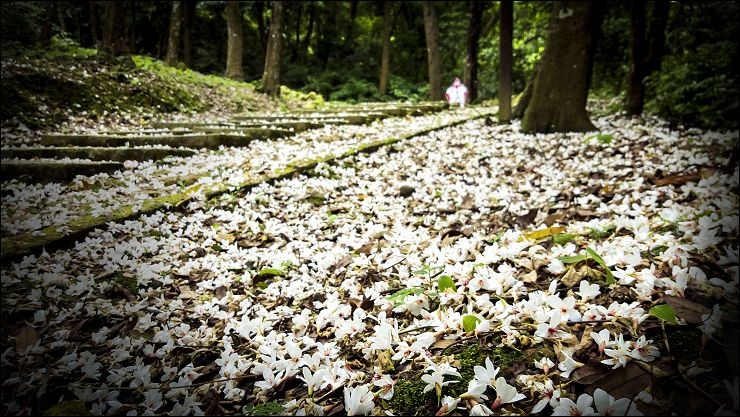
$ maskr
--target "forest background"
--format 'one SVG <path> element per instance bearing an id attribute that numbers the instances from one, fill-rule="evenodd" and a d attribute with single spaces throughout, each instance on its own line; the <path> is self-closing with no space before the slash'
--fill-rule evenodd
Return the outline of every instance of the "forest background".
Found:
<path id="1" fill-rule="evenodd" d="M 249 82 L 268 95 L 280 95 L 279 84 L 305 93 L 314 92 L 326 99 L 346 102 L 439 99 L 446 84 L 458 75 L 470 87 L 473 104 L 495 99 L 499 92 L 501 2 L 302 1 L 286 2 L 242 1 L 55 1 L 47 2 L 2 2 L 2 60 L 23 56 L 52 56 L 54 50 L 75 48 L 85 54 L 113 59 L 139 54 L 160 59 L 172 66 Z M 644 107 L 674 123 L 714 129 L 737 129 L 737 54 L 738 2 L 651 2 L 599 1 L 599 16 L 589 97 L 607 99 L 613 112 L 622 109 L 634 78 L 630 78 L 631 54 L 644 55 L 646 68 L 637 81 L 644 86 Z M 552 8 L 551 2 L 514 2 L 511 83 L 514 94 L 524 91 L 543 52 Z M 437 32 L 438 51 L 436 81 L 431 78 L 427 51 L 429 32 Z M 277 55 L 269 59 L 271 29 L 281 34 Z M 14 116 L 11 109 L 3 112 L 3 123 Z"/>

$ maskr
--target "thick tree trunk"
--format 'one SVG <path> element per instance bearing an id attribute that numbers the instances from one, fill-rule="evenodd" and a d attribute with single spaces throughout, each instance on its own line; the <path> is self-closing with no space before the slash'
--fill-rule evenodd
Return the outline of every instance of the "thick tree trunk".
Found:
<path id="1" fill-rule="evenodd" d="M 390 53 L 391 45 L 390 41 L 391 23 L 391 5 L 390 1 L 384 1 L 383 8 L 384 8 L 383 21 L 382 47 L 381 67 L 379 85 L 379 93 L 384 96 L 387 92 L 389 82 L 390 64 Z"/>
<path id="2" fill-rule="evenodd" d="M 472 0 L 468 0 L 467 5 L 470 14 L 467 35 L 467 50 L 463 78 L 463 83 L 467 86 L 470 102 L 474 101 L 477 97 L 477 85 L 479 41 L 482 29 L 481 25 L 483 9 L 483 3 Z"/>
<path id="3" fill-rule="evenodd" d="M 594 19 L 594 5 L 588 1 L 555 1 L 553 7 L 545 48 L 540 61 L 540 66 L 533 87 L 532 96 L 526 108 L 522 122 L 522 131 L 541 133 L 577 131 L 589 131 L 595 129 L 586 111 L 591 52 L 592 44 L 592 19 Z"/>
<path id="4" fill-rule="evenodd" d="M 128 36 L 127 2 L 108 0 L 105 3 L 103 33 L 100 51 L 104 57 L 109 58 L 130 54 L 130 44 Z"/>
<path id="5" fill-rule="evenodd" d="M 169 33 L 165 63 L 170 66 L 174 66 L 178 63 L 180 54 L 181 30 L 184 17 L 183 8 L 183 1 L 172 1 L 169 26 Z"/>
<path id="6" fill-rule="evenodd" d="M 539 67 L 539 62 L 534 65 L 533 71 L 526 85 L 524 90 L 519 99 L 513 111 L 512 117 L 518 119 L 522 118 L 529 102 L 530 102 L 534 85 L 535 80 L 536 80 Z"/>
<path id="7" fill-rule="evenodd" d="M 425 35 L 428 63 L 429 95 L 430 100 L 442 100 L 442 95 L 439 43 L 438 41 L 439 35 L 437 17 L 435 7 L 433 1 L 422 1 L 423 10 Z"/>
<path id="8" fill-rule="evenodd" d="M 193 0 L 184 0 L 184 14 L 182 32 L 183 59 L 185 64 L 188 68 L 192 68 L 193 59 L 192 54 L 192 29 L 197 1 Z"/>
<path id="9" fill-rule="evenodd" d="M 500 122 L 509 122 L 511 118 L 512 72 L 512 58 L 513 10 L 513 0 L 502 0 L 501 5 L 500 34 L 500 43 L 499 47 L 500 55 L 499 88 L 499 107 L 498 118 Z"/>
<path id="10" fill-rule="evenodd" d="M 280 95 L 280 67 L 283 42 L 282 34 L 284 14 L 284 1 L 272 1 L 272 17 L 270 25 L 265 64 L 262 80 L 263 90 L 265 94 L 272 97 L 276 97 Z"/>
<path id="11" fill-rule="evenodd" d="M 632 0 L 631 5 L 631 18 L 629 36 L 630 45 L 629 56 L 629 68 L 627 76 L 628 80 L 627 82 L 628 88 L 626 95 L 625 109 L 628 114 L 635 115 L 641 114 L 643 110 L 644 96 L 644 88 L 643 81 L 645 74 L 645 64 L 644 60 L 645 52 L 645 14 L 646 6 L 645 2 L 638 0 Z"/>
<path id="12" fill-rule="evenodd" d="M 239 2 L 231 1 L 226 4 L 227 24 L 227 62 L 225 75 L 229 78 L 242 81 L 243 77 L 242 63 L 243 57 L 243 39 L 242 16 Z"/>

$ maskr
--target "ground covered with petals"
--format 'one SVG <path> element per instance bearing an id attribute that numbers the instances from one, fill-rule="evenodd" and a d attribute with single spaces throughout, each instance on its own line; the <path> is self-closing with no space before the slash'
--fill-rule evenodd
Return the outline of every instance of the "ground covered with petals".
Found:
<path id="1" fill-rule="evenodd" d="M 727 164 L 729 152 L 737 148 L 737 132 L 721 134 L 690 129 L 672 130 L 659 120 L 604 116 L 594 120 L 601 133 L 522 135 L 517 124 L 497 125 L 479 119 L 318 166 L 306 173 L 166 212 L 159 212 L 97 230 L 71 248 L 29 257 L 2 267 L 3 414 L 79 413 L 124 415 L 277 414 L 601 415 L 738 414 L 738 167 Z"/>

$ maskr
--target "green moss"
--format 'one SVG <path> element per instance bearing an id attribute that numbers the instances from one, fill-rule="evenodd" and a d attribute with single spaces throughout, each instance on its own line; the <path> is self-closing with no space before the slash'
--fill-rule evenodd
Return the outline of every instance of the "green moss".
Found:
<path id="1" fill-rule="evenodd" d="M 414 378 L 407 380 L 398 380 L 394 389 L 394 394 L 390 404 L 396 414 L 405 415 L 434 415 L 436 411 L 437 399 L 433 391 L 424 392 L 425 383 L 418 378 Z"/>
<path id="2" fill-rule="evenodd" d="M 83 402 L 79 400 L 66 400 L 59 403 L 51 407 L 44 412 L 44 416 L 86 416 L 91 415 L 90 411 L 86 408 Z"/>
<path id="3" fill-rule="evenodd" d="M 285 409 L 279 402 L 275 401 L 271 401 L 262 404 L 252 405 L 251 404 L 244 406 L 242 411 L 245 415 L 260 416 L 283 415 L 285 414 Z"/>
<path id="4" fill-rule="evenodd" d="M 490 348 L 476 344 L 465 345 L 454 352 L 455 359 L 459 362 L 458 371 L 461 375 L 459 383 L 445 387 L 450 391 L 445 395 L 458 396 L 467 391 L 468 383 L 475 376 L 474 369 L 475 366 L 485 366 L 485 362 L 486 358 L 490 358 L 494 365 L 501 368 L 500 376 L 511 377 L 512 369 L 520 364 L 524 357 L 523 352 L 507 346 Z"/>
<path id="5" fill-rule="evenodd" d="M 113 278 L 113 282 L 128 290 L 134 294 L 138 293 L 138 281 L 135 277 L 121 273 L 116 273 Z"/>

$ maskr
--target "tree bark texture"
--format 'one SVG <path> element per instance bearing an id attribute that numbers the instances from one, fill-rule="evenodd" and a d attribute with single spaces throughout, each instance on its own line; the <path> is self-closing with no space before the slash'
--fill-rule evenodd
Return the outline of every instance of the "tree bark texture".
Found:
<path id="1" fill-rule="evenodd" d="M 647 37 L 648 41 L 645 60 L 646 66 L 646 76 L 660 69 L 665 46 L 665 32 L 667 24 L 670 6 L 669 0 L 657 0 L 652 3 L 653 5 Z"/>
<path id="2" fill-rule="evenodd" d="M 183 10 L 184 14 L 182 30 L 182 36 L 183 58 L 185 64 L 188 68 L 192 68 L 193 59 L 192 54 L 192 28 L 195 15 L 196 4 L 196 0 L 185 0 Z"/>
<path id="3" fill-rule="evenodd" d="M 178 63 L 180 55 L 181 34 L 181 30 L 184 17 L 183 6 L 183 1 L 172 1 L 169 26 L 169 33 L 165 63 L 170 66 L 174 66 Z"/>
<path id="4" fill-rule="evenodd" d="M 264 73 L 262 79 L 263 90 L 266 95 L 277 98 L 280 94 L 280 67 L 283 42 L 282 32 L 284 16 L 284 1 L 272 1 L 272 19 L 271 19 L 268 39 Z"/>
<path id="5" fill-rule="evenodd" d="M 227 62 L 225 75 L 229 78 L 237 80 L 241 80 L 243 77 L 242 63 L 243 57 L 243 32 L 241 8 L 239 2 L 231 1 L 226 3 L 227 27 Z"/>
<path id="6" fill-rule="evenodd" d="M 481 27 L 483 8 L 483 3 L 472 0 L 468 0 L 467 4 L 469 12 L 469 21 L 467 33 L 467 50 L 463 76 L 463 81 L 468 89 L 469 99 L 472 103 L 477 97 L 477 88 L 479 40 L 481 35 L 482 25 Z"/>
<path id="7" fill-rule="evenodd" d="M 391 44 L 390 40 L 391 24 L 391 3 L 387 0 L 383 2 L 383 8 L 384 12 L 383 17 L 382 47 L 381 66 L 379 85 L 379 93 L 384 96 L 387 92 L 389 82 L 390 64 L 390 54 Z"/>
<path id="8" fill-rule="evenodd" d="M 502 0 L 501 5 L 500 34 L 500 43 L 499 47 L 500 59 L 499 84 L 499 107 L 498 118 L 500 122 L 509 122 L 512 115 L 511 103 L 512 89 L 512 58 L 513 49 L 512 45 L 513 25 L 513 0 Z"/>
<path id="9" fill-rule="evenodd" d="M 643 79 L 645 75 L 645 64 L 644 60 L 645 52 L 645 34 L 646 30 L 645 17 L 646 6 L 645 2 L 638 0 L 632 0 L 631 5 L 631 15 L 629 37 L 630 48 L 629 49 L 629 66 L 627 76 L 628 80 L 627 84 L 628 88 L 626 95 L 625 109 L 628 114 L 635 115 L 641 114 L 643 110 L 644 94 L 644 90 Z"/>
<path id="10" fill-rule="evenodd" d="M 555 1 L 553 5 L 545 47 L 533 86 L 532 96 L 524 112 L 522 123 L 522 131 L 540 133 L 596 130 L 586 111 L 586 108 L 591 66 L 590 60 L 592 49 L 592 21 L 595 17 L 594 4 L 588 1 Z"/>
<path id="11" fill-rule="evenodd" d="M 128 29 L 127 6 L 128 2 L 110 0 L 105 2 L 104 18 L 103 33 L 100 51 L 101 51 L 104 57 L 110 58 L 122 55 L 130 54 L 130 43 L 128 37 Z"/>
<path id="12" fill-rule="evenodd" d="M 437 17 L 434 2 L 430 1 L 422 1 L 423 10 L 424 24 L 428 63 L 429 97 L 432 100 L 442 100 L 442 92 L 439 45 L 439 33 Z"/>

